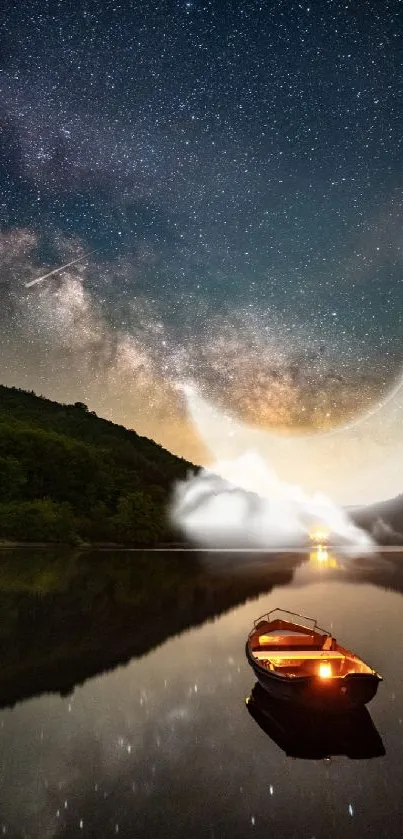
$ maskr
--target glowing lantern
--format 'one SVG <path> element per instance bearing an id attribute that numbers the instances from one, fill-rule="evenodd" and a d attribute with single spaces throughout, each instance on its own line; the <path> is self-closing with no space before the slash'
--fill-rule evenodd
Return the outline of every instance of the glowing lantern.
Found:
<path id="1" fill-rule="evenodd" d="M 332 676 L 332 671 L 330 663 L 326 662 L 322 662 L 319 666 L 319 674 L 320 678 L 325 679 L 331 678 Z"/>

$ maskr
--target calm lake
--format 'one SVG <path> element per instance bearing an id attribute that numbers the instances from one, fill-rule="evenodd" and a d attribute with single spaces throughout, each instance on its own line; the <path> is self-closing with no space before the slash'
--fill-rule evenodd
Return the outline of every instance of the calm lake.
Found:
<path id="1" fill-rule="evenodd" d="M 403 719 L 403 553 L 352 560 L 335 557 L 320 562 L 315 555 L 223 556 L 181 552 L 96 552 L 2 551 L 0 555 L 0 835 L 11 837 L 91 837 L 227 839 L 274 836 L 283 839 L 328 839 L 332 837 L 402 837 Z M 256 681 L 244 653 L 246 637 L 255 618 L 276 606 L 310 615 L 385 677 L 367 710 L 372 718 L 375 756 L 356 760 L 343 753 L 324 759 L 291 758 L 251 716 L 245 702 Z M 287 749 L 298 753 L 298 741 Z"/>

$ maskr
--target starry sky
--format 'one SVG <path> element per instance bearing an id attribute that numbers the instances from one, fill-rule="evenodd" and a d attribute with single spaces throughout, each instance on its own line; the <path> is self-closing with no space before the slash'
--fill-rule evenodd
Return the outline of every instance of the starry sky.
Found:
<path id="1" fill-rule="evenodd" d="M 403 3 L 398 0 L 315 0 L 299 3 L 292 0 L 165 0 L 149 2 L 27 0 L 20 4 L 5 0 L 0 28 L 0 322 L 1 381 L 65 402 L 83 400 L 91 409 L 157 440 L 172 451 L 199 462 L 204 450 L 188 418 L 179 385 L 191 381 L 207 398 L 254 426 L 286 430 L 327 428 L 357 416 L 389 390 L 402 370 L 403 258 Z M 27 289 L 26 283 L 80 257 L 84 259 Z"/>

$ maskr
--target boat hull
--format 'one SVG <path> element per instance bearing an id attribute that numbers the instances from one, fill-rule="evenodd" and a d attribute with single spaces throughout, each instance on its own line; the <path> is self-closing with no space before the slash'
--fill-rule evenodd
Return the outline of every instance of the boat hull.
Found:
<path id="1" fill-rule="evenodd" d="M 269 670 L 260 664 L 254 659 L 247 642 L 246 647 L 246 656 L 262 688 L 274 699 L 289 702 L 319 711 L 327 712 L 331 711 L 335 713 L 347 711 L 361 707 L 371 701 L 376 693 L 380 679 L 377 674 L 366 674 L 352 673 L 340 678 L 336 677 L 325 680 L 320 680 L 314 676 L 299 676 L 292 678 L 287 678 Z"/>

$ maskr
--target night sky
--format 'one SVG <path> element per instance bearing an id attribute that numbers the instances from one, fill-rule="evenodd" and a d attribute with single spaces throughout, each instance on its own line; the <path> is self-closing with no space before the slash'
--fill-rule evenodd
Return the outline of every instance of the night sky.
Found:
<path id="1" fill-rule="evenodd" d="M 151 437 L 175 452 L 196 460 L 203 455 L 177 385 L 192 381 L 208 398 L 246 422 L 269 428 L 326 428 L 356 416 L 389 390 L 403 366 L 402 324 L 403 304 L 403 3 L 396 0 L 231 2 L 224 0 L 137 2 L 4 1 L 0 32 L 0 323 L 1 381 L 65 402 L 80 400 L 99 413 Z M 88 258 L 27 289 L 26 283 L 92 251 Z"/>

